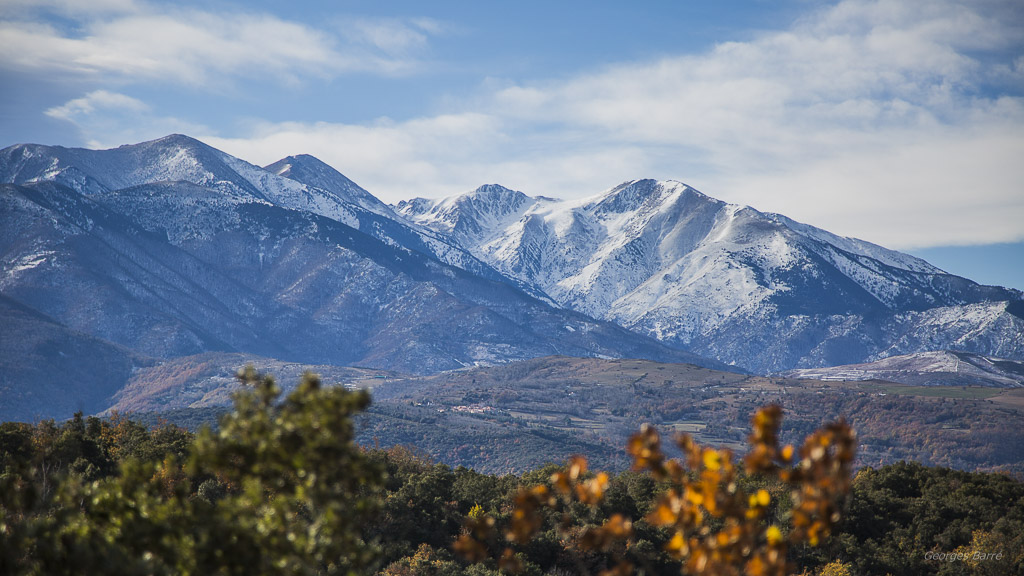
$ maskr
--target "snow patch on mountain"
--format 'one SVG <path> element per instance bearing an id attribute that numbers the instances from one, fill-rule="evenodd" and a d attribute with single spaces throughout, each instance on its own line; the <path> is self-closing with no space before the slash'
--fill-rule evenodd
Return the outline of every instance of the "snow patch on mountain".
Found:
<path id="1" fill-rule="evenodd" d="M 915 385 L 952 386 L 975 385 L 1014 388 L 1024 387 L 1024 362 L 958 351 L 940 350 L 893 356 L 873 362 L 829 367 L 791 370 L 781 373 L 787 377 L 833 381 L 855 381 L 880 380 Z"/>
<path id="2" fill-rule="evenodd" d="M 589 198 L 565 201 L 532 197 L 493 185 L 441 200 L 414 199 L 397 204 L 397 210 L 408 218 L 457 239 L 468 250 L 503 273 L 538 287 L 561 305 L 700 352 L 756 369 L 823 361 L 845 354 L 885 354 L 889 344 L 905 337 L 901 324 L 925 322 L 923 312 L 935 308 L 1023 298 L 1018 291 L 987 287 L 948 274 L 922 260 L 860 240 L 841 237 L 782 216 L 715 200 L 678 181 L 637 180 L 625 183 Z M 915 319 L 890 322 L 891 333 L 865 339 L 851 331 L 866 329 L 865 317 L 887 317 L 907 313 Z M 964 320 L 975 331 L 952 330 L 961 341 L 995 332 L 982 318 L 969 313 Z M 765 331 L 774 329 L 785 344 L 780 349 L 748 349 L 743 334 L 753 341 L 772 337 Z M 823 338 L 831 345 L 817 345 L 808 338 Z"/>

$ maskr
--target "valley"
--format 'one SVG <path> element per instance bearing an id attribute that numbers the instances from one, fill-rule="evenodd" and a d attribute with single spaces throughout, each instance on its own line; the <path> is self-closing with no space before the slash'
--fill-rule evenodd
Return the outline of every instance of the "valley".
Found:
<path id="1" fill-rule="evenodd" d="M 743 451 L 753 412 L 762 405 L 777 403 L 784 407 L 783 441 L 796 444 L 824 422 L 845 417 L 859 433 L 858 465 L 875 467 L 905 459 L 962 469 L 1024 473 L 1024 429 L 1024 388 L 913 386 L 873 380 L 844 382 L 756 376 L 716 371 L 690 365 L 646 361 L 546 357 L 495 367 L 480 367 L 426 376 L 411 376 L 394 372 L 316 367 L 328 383 L 371 390 L 374 402 L 359 422 L 359 439 L 366 446 L 408 445 L 443 463 L 497 473 L 521 472 L 583 452 L 602 467 L 621 471 L 627 464 L 621 447 L 641 423 L 651 423 L 664 432 L 687 432 L 703 443 Z M 230 392 L 238 388 L 230 376 L 250 359 L 235 356 L 203 357 L 142 371 L 129 386 L 133 398 L 114 407 L 154 421 L 165 418 L 191 428 L 214 423 L 230 402 Z M 271 362 L 257 365 L 276 372 L 285 390 L 295 383 L 300 367 Z M 174 373 L 169 385 L 161 376 Z"/>

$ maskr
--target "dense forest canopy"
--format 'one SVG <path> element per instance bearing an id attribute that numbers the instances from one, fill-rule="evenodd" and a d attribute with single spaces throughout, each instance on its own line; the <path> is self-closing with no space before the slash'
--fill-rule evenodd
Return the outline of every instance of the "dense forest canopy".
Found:
<path id="1" fill-rule="evenodd" d="M 636 574 L 694 573 L 695 542 L 730 527 L 729 515 L 709 513 L 709 503 L 671 506 L 670 494 L 691 502 L 703 483 L 713 481 L 722 505 L 746 507 L 752 541 L 766 551 L 788 539 L 782 567 L 807 574 L 1024 574 L 1024 484 L 1006 474 L 975 473 L 904 463 L 858 470 L 830 516 L 831 537 L 811 538 L 792 506 L 801 499 L 785 469 L 799 470 L 802 456 L 775 444 L 778 453 L 758 452 L 773 440 L 756 441 L 740 463 L 730 452 L 692 445 L 683 460 L 665 459 L 649 429 L 627 448 L 631 458 L 645 469 L 610 475 L 588 470 L 582 458 L 516 475 L 493 475 L 438 464 L 411 448 L 365 449 L 355 444 L 352 417 L 369 406 L 368 393 L 323 386 L 309 375 L 284 399 L 274 380 L 249 370 L 241 376 L 247 385 L 216 429 L 191 433 L 169 424 L 150 426 L 122 417 L 0 424 L 0 574 L 491 574 L 513 566 L 525 574 L 595 574 L 628 566 Z M 686 532 L 687 541 L 676 536 L 679 516 L 666 519 L 666 511 L 700 509 L 710 531 Z M 523 511 L 530 492 L 557 496 L 554 508 L 541 497 L 528 516 Z M 464 552 L 471 537 L 479 547 L 475 563 Z M 754 422 L 754 438 L 764 425 Z"/>

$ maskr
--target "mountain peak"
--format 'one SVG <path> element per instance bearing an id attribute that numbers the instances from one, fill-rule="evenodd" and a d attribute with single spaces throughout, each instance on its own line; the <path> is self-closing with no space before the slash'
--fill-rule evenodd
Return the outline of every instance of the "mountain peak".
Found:
<path id="1" fill-rule="evenodd" d="M 119 146 L 116 150 L 134 150 L 165 149 L 175 149 L 188 150 L 196 152 L 201 151 L 205 152 L 220 153 L 216 149 L 195 138 L 182 134 L 175 133 L 156 139 L 135 144 L 131 144 Z"/>
<path id="2" fill-rule="evenodd" d="M 484 195 L 511 195 L 522 194 L 522 193 L 505 187 L 499 184 L 482 184 L 468 194 L 477 196 Z"/>
<path id="3" fill-rule="evenodd" d="M 353 181 L 325 162 L 309 154 L 289 155 L 263 168 L 267 171 L 303 184 L 331 192 L 346 201 L 370 211 L 384 216 L 393 217 L 394 213 L 389 207 Z"/>
<path id="4" fill-rule="evenodd" d="M 519 191 L 513 190 L 498 184 L 484 184 L 468 192 L 437 199 L 416 198 L 399 202 L 397 206 L 400 211 L 414 210 L 418 212 L 424 210 L 440 214 L 446 214 L 450 216 L 457 216 L 459 212 L 471 211 L 477 213 L 506 212 L 517 209 L 531 200 L 536 200 Z"/>
<path id="5" fill-rule="evenodd" d="M 451 197 L 455 203 L 472 202 L 476 209 L 488 212 L 498 211 L 503 212 L 516 210 L 531 198 L 520 191 L 513 190 L 497 184 L 485 184 L 464 195 Z"/>
<path id="6" fill-rule="evenodd" d="M 519 218 L 526 209 L 537 201 L 525 194 L 496 184 L 484 184 L 469 192 L 436 200 L 418 198 L 401 202 L 396 207 L 399 212 L 418 223 L 436 228 L 445 233 L 454 235 L 460 242 L 468 242 L 470 237 L 476 238 L 482 231 L 500 229 L 499 223 L 509 223 Z"/>
<path id="7" fill-rule="evenodd" d="M 178 133 L 173 133 L 166 136 L 149 141 L 140 143 L 137 145 L 143 145 L 153 143 L 170 143 L 193 144 L 200 144 L 206 146 L 200 141 L 187 135 Z M 124 145 L 121 147 L 132 146 L 134 145 Z"/>
<path id="8" fill-rule="evenodd" d="M 295 155 L 289 156 L 288 158 L 293 160 L 298 161 L 305 163 L 309 162 L 321 165 L 328 166 L 325 162 L 314 156 L 309 154 L 302 153 Z"/>
<path id="9" fill-rule="evenodd" d="M 658 203 L 665 197 L 680 191 L 695 191 L 687 185 L 674 181 L 660 181 L 652 179 L 639 179 L 625 182 L 608 190 L 599 196 L 591 205 L 596 212 L 615 213 L 623 213 L 637 210 L 640 206 L 651 203 Z M 706 198 L 703 194 L 696 193 L 700 196 Z"/>
<path id="10" fill-rule="evenodd" d="M 38 181 L 54 181 L 86 194 L 92 194 L 125 188 L 148 182 L 168 181 L 210 182 L 228 180 L 231 172 L 225 165 L 227 155 L 193 138 L 180 134 L 172 134 L 161 138 L 107 150 L 31 145 L 12 147 L 0 152 L 0 181 L 12 183 L 26 183 Z"/>
<path id="11" fill-rule="evenodd" d="M 294 169 L 319 170 L 334 170 L 332 167 L 314 156 L 307 154 L 298 154 L 296 155 L 290 155 L 264 167 L 267 170 L 279 175 L 287 177 L 290 172 Z"/>

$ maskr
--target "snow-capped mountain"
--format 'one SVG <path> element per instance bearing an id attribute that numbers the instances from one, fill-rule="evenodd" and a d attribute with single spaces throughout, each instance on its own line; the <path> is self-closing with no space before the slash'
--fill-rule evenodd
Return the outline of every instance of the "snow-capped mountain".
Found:
<path id="1" fill-rule="evenodd" d="M 265 167 L 265 170 L 315 189 L 328 190 L 354 207 L 355 224 L 347 222 L 354 227 L 390 244 L 402 246 L 427 254 L 443 262 L 469 271 L 488 279 L 510 283 L 532 295 L 551 303 L 549 298 L 533 286 L 502 275 L 444 235 L 401 217 L 388 206 L 361 187 L 327 164 L 310 155 L 299 155 L 287 157 Z"/>
<path id="2" fill-rule="evenodd" d="M 435 233 L 402 220 L 387 206 L 331 167 L 308 155 L 285 158 L 263 169 L 184 135 L 171 135 L 157 140 L 106 150 L 94 150 L 36 145 L 16 145 L 0 151 L 0 183 L 27 184 L 38 182 L 56 182 L 87 195 L 107 193 L 153 184 L 185 183 L 205 189 L 215 196 L 219 206 L 249 203 L 261 203 L 322 215 L 358 229 L 387 243 L 420 251 L 445 263 L 468 270 L 492 280 L 508 280 L 461 248 Z"/>
<path id="3" fill-rule="evenodd" d="M 981 285 L 946 273 L 917 258 L 746 207 L 722 203 L 676 181 L 634 180 L 589 198 L 567 201 L 531 196 L 495 185 L 441 200 L 413 199 L 389 208 L 339 172 L 309 155 L 291 156 L 262 169 L 185 136 L 174 136 L 106 151 L 19 144 L 0 151 L 0 261 L 0 293 L 71 329 L 159 358 L 221 349 L 322 363 L 360 363 L 420 372 L 550 354 L 626 356 L 699 360 L 681 349 L 761 372 L 872 361 L 892 355 L 948 349 L 1024 360 L 1024 293 Z"/>
<path id="4" fill-rule="evenodd" d="M 560 305 L 615 322 L 673 345 L 760 371 L 859 362 L 898 353 L 933 349 L 940 341 L 977 352 L 1024 359 L 1024 317 L 1018 304 L 1024 297 L 1019 291 L 984 286 L 946 273 L 920 259 L 859 240 L 841 237 L 781 216 L 715 200 L 679 182 L 640 180 L 626 183 L 590 198 L 568 201 L 532 197 L 491 184 L 463 195 L 437 200 L 414 199 L 397 204 L 396 210 L 410 219 L 445 233 L 501 272 L 537 286 Z"/>
<path id="5" fill-rule="evenodd" d="M 95 150 L 36 145 L 16 145 L 0 151 L 0 182 L 16 184 L 39 182 L 56 182 L 86 195 L 123 189 L 156 182 L 186 182 L 219 192 L 222 198 L 235 202 L 262 202 L 299 210 L 306 210 L 350 224 L 356 223 L 349 203 L 337 195 L 325 190 L 314 189 L 271 173 L 213 148 L 199 141 L 183 135 L 172 135 L 157 140 L 106 150 Z"/>
<path id="6" fill-rule="evenodd" d="M 104 340 L 143 356 L 167 358 L 213 350 L 242 352 L 300 362 L 376 366 L 421 373 L 556 354 L 580 356 L 644 357 L 721 366 L 611 324 L 555 307 L 520 290 L 489 267 L 480 265 L 486 275 L 447 264 L 423 249 L 415 227 L 353 205 L 339 195 L 267 172 L 187 139 L 183 151 L 167 153 L 181 141 L 173 138 L 143 145 L 153 162 L 167 162 L 169 166 L 147 166 L 123 148 L 108 152 L 56 149 L 49 160 L 42 160 L 43 147 L 23 146 L 0 151 L 0 176 L 22 184 L 0 184 L 0 295 L 51 320 L 66 329 Z M 301 198 L 306 192 L 358 211 L 360 230 L 319 210 L 301 209 Z M 67 174 L 88 174 L 95 169 L 98 176 L 75 180 L 86 193 L 65 184 Z M 60 168 L 31 176 L 33 164 Z M 452 245 L 435 231 L 425 236 Z M 366 222 L 377 222 L 380 227 L 363 231 Z"/>
<path id="7" fill-rule="evenodd" d="M 395 219 L 396 215 L 390 207 L 382 202 L 357 184 L 330 166 L 311 155 L 303 154 L 284 158 L 264 167 L 268 172 L 323 190 L 329 190 L 348 202 L 385 217 Z"/>

